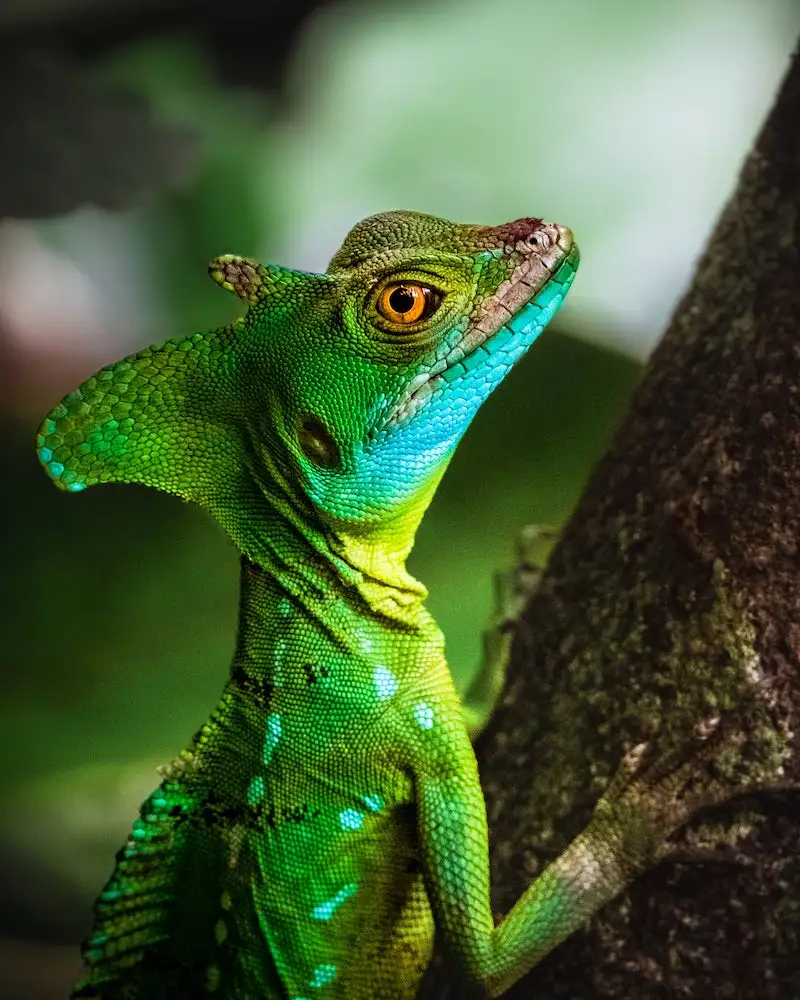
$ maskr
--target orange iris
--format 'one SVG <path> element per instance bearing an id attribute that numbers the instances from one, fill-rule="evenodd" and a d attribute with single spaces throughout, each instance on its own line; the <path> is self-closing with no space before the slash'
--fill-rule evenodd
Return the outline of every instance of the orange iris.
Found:
<path id="1" fill-rule="evenodd" d="M 432 289 L 424 285 L 412 283 L 400 283 L 389 285 L 381 291 L 376 303 L 377 309 L 383 317 L 394 323 L 401 324 L 412 324 L 429 315 L 433 304 L 431 293 Z"/>

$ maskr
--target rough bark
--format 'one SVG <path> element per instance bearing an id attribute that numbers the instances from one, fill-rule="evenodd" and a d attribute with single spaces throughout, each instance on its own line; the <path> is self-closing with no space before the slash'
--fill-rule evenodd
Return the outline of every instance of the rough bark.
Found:
<path id="1" fill-rule="evenodd" d="M 645 738 L 664 748 L 682 742 L 699 720 L 723 712 L 748 735 L 740 758 L 720 765 L 757 774 L 781 766 L 787 778 L 800 778 L 800 606 L 798 540 L 800 509 L 800 60 L 797 56 L 696 271 L 607 454 L 596 471 L 520 624 L 504 702 L 478 749 L 492 832 L 494 904 L 504 913 L 539 869 L 584 825 L 594 803 L 625 749 Z M 800 998 L 800 796 L 762 794 L 707 813 L 676 837 L 676 857 L 652 870 L 512 990 L 512 997 L 627 998 Z M 459 996 L 440 965 L 426 984 L 425 996 Z M 614 248 L 612 232 L 608 247 L 618 258 L 624 288 L 625 247 Z"/>

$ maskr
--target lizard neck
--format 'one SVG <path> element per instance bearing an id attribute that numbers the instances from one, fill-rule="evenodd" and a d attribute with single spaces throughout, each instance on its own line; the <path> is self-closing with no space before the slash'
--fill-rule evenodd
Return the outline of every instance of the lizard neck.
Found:
<path id="1" fill-rule="evenodd" d="M 406 570 L 405 561 L 411 550 L 418 525 L 431 500 L 445 467 L 436 470 L 423 490 L 391 517 L 369 523 L 353 523 L 323 518 L 308 497 L 293 469 L 280 459 L 282 449 L 269 447 L 259 440 L 251 442 L 253 459 L 249 470 L 254 491 L 243 522 L 244 530 L 234 528 L 231 533 L 245 557 L 263 569 L 283 596 L 302 606 L 310 619 L 328 622 L 332 599 L 349 605 L 361 616 L 372 615 L 398 627 L 428 628 L 429 617 L 423 606 L 428 590 Z"/>
<path id="2" fill-rule="evenodd" d="M 436 624 L 419 600 L 405 606 L 403 614 L 386 615 L 372 609 L 365 601 L 358 586 L 343 586 L 337 573 L 323 562 L 316 561 L 317 583 L 328 586 L 324 596 L 299 595 L 293 581 L 287 584 L 286 576 L 276 575 L 242 556 L 239 621 L 233 674 L 280 686 L 310 685 L 327 676 L 331 664 L 337 664 L 348 672 L 360 666 L 366 670 L 394 655 L 400 645 L 407 649 L 409 660 L 418 652 L 443 648 L 443 638 Z"/>
<path id="3" fill-rule="evenodd" d="M 301 672 L 321 659 L 344 658 L 352 669 L 358 661 L 365 665 L 380 659 L 398 644 L 428 650 L 444 645 L 441 633 L 423 604 L 428 591 L 404 567 L 419 523 L 439 480 L 433 478 L 426 493 L 391 519 L 370 525 L 324 522 L 297 482 L 268 455 L 260 469 L 268 468 L 268 475 L 253 476 L 258 488 L 257 517 L 248 521 L 248 546 L 242 549 L 239 627 L 234 668 L 242 666 L 249 675 L 263 677 L 289 670 L 296 683 Z"/>

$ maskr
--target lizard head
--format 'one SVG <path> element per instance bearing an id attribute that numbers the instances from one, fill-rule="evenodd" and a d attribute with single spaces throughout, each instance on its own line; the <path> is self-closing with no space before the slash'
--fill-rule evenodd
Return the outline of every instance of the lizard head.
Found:
<path id="1" fill-rule="evenodd" d="M 308 506 L 328 529 L 359 534 L 403 522 L 411 536 L 459 440 L 482 403 L 525 352 L 557 310 L 574 277 L 579 254 L 568 229 L 529 217 L 496 227 L 456 224 L 414 212 L 390 212 L 364 219 L 351 231 L 324 275 L 308 274 L 228 256 L 211 261 L 211 277 L 248 303 L 248 315 L 222 330 L 156 345 L 98 372 L 47 415 L 38 439 L 39 457 L 56 484 L 72 492 L 101 481 L 143 482 L 196 501 L 216 515 L 244 550 L 236 504 L 252 518 L 260 505 Z"/>

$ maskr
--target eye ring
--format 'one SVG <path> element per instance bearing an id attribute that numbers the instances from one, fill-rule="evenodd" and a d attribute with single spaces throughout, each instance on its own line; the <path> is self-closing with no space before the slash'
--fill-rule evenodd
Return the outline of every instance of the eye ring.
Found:
<path id="1" fill-rule="evenodd" d="M 393 282 L 381 290 L 376 301 L 376 309 L 383 318 L 395 324 L 408 326 L 429 318 L 437 310 L 442 298 L 441 293 L 432 287 L 415 281 Z"/>

